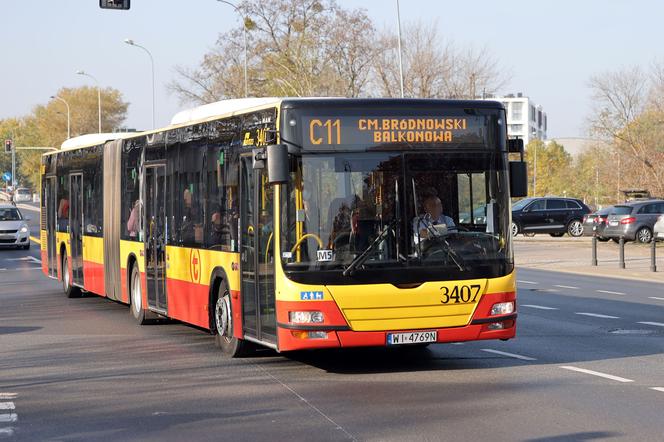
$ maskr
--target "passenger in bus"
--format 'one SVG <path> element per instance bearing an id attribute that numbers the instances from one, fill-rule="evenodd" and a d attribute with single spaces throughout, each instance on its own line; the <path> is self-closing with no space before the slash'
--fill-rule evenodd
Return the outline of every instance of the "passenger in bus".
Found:
<path id="1" fill-rule="evenodd" d="M 69 202 L 67 198 L 62 198 L 59 202 L 57 213 L 58 231 L 65 231 L 68 225 L 69 209 Z"/>
<path id="2" fill-rule="evenodd" d="M 194 242 L 195 236 L 193 219 L 192 196 L 191 191 L 186 187 L 183 193 L 183 201 L 182 222 L 180 228 L 180 241 L 186 244 L 190 244 Z"/>
<path id="3" fill-rule="evenodd" d="M 140 226 L 140 200 L 137 199 L 134 203 L 131 210 L 130 215 L 127 222 L 127 229 L 130 237 L 134 238 L 137 236 Z"/>
<path id="4" fill-rule="evenodd" d="M 458 231 L 452 218 L 443 214 L 443 206 L 439 197 L 435 195 L 431 194 L 424 198 L 423 205 L 425 212 L 421 215 L 416 217 L 413 221 L 413 231 L 415 234 L 415 244 L 419 243 L 420 239 L 429 239 L 432 235 L 444 232 L 451 233 Z M 441 229 L 440 226 L 446 227 Z"/>

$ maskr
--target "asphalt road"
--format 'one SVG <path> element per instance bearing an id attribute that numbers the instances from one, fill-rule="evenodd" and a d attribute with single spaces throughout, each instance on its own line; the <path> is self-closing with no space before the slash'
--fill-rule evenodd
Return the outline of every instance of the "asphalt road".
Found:
<path id="1" fill-rule="evenodd" d="M 536 270 L 520 270 L 518 338 L 508 342 L 492 341 L 432 346 L 427 349 L 366 349 L 285 354 L 264 351 L 249 359 L 231 360 L 216 351 L 211 337 L 200 330 L 174 322 L 140 327 L 134 324 L 126 306 L 94 296 L 66 300 L 58 284 L 37 271 L 38 248 L 27 251 L 0 251 L 0 285 L 0 438 L 17 440 L 422 440 L 562 441 L 567 440 L 664 440 L 664 284 L 579 276 Z"/>

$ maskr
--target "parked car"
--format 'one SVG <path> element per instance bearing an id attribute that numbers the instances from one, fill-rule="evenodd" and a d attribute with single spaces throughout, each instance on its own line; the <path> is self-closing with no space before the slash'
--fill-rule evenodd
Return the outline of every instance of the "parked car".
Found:
<path id="1" fill-rule="evenodd" d="M 28 249 L 30 248 L 30 229 L 28 224 L 29 218 L 24 218 L 19 209 L 10 204 L 0 203 L 0 246 L 7 247 L 7 246 Z"/>
<path id="2" fill-rule="evenodd" d="M 654 226 L 660 215 L 664 214 L 664 200 L 650 200 L 633 202 L 614 206 L 607 220 L 607 223 L 602 235 L 611 239 L 617 242 L 621 236 L 627 241 L 637 241 L 642 243 L 646 243 L 650 242 L 653 236 Z"/>
<path id="3" fill-rule="evenodd" d="M 525 234 L 547 233 L 558 238 L 566 233 L 577 238 L 583 234 L 583 217 L 593 211 L 580 200 L 572 198 L 552 197 L 531 197 L 519 201 L 512 206 L 512 235 L 515 236 L 520 233 Z"/>
<path id="4" fill-rule="evenodd" d="M 17 188 L 13 195 L 14 201 L 17 202 L 30 202 L 32 199 L 32 194 L 29 188 Z"/>
<path id="5" fill-rule="evenodd" d="M 608 216 L 614 208 L 610 206 L 584 216 L 583 221 L 584 230 L 583 233 L 584 236 L 592 236 L 596 234 L 598 240 L 603 242 L 609 241 L 609 238 L 603 236 L 602 233 L 605 229 Z"/>
<path id="6" fill-rule="evenodd" d="M 653 228 L 653 232 L 655 239 L 659 241 L 664 240 L 664 215 L 660 215 L 657 220 Z"/>

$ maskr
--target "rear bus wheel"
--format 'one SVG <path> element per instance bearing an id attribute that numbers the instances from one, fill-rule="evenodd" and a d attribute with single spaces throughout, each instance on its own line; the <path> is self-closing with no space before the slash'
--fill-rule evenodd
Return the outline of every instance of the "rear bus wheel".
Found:
<path id="1" fill-rule="evenodd" d="M 146 317 L 146 313 L 142 305 L 142 288 L 140 274 L 137 263 L 132 266 L 130 281 L 130 312 L 140 326 L 147 323 Z"/>
<path id="2" fill-rule="evenodd" d="M 71 282 L 69 269 L 68 262 L 68 258 L 66 254 L 64 254 L 62 260 L 62 278 L 63 290 L 65 294 L 68 298 L 74 298 L 79 297 L 81 293 L 79 288 L 72 286 Z"/>
<path id="3" fill-rule="evenodd" d="M 219 286 L 214 307 L 214 325 L 215 343 L 223 352 L 233 358 L 245 356 L 250 352 L 250 344 L 243 340 L 233 336 L 233 319 L 231 298 L 226 281 L 222 281 Z"/>

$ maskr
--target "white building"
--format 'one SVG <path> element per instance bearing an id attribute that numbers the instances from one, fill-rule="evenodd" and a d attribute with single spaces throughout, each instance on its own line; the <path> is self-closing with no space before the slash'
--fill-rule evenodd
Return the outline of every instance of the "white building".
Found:
<path id="1" fill-rule="evenodd" d="M 502 102 L 507 111 L 507 129 L 509 138 L 520 138 L 524 140 L 524 145 L 527 145 L 532 139 L 547 140 L 547 114 L 542 110 L 542 106 L 535 103 L 528 97 L 520 93 L 515 94 L 510 94 L 503 96 L 486 97 L 486 99 Z"/>

